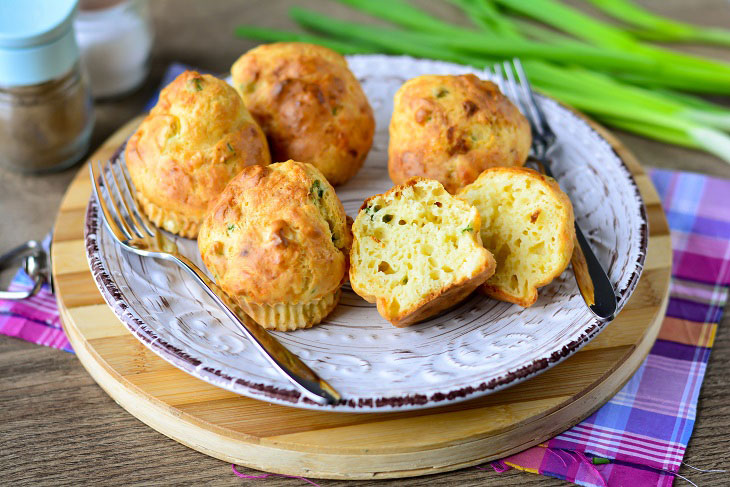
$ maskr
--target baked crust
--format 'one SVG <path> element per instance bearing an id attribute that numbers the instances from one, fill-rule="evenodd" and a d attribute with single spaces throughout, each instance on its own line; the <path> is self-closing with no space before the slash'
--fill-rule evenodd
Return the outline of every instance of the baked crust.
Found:
<path id="1" fill-rule="evenodd" d="M 161 91 L 159 101 L 129 140 L 125 149 L 125 160 L 131 177 L 147 215 L 153 222 L 170 231 L 193 239 L 210 202 L 223 190 L 230 179 L 246 166 L 269 164 L 270 157 L 265 136 L 247 110 L 241 98 L 227 83 L 212 76 L 187 70 Z"/>
<path id="2" fill-rule="evenodd" d="M 352 239 L 344 210 L 332 187 L 313 165 L 293 161 L 245 168 L 234 178 L 214 202 L 200 229 L 198 244 L 204 263 L 227 294 L 237 301 L 263 326 L 278 329 L 292 329 L 283 320 L 292 319 L 297 328 L 312 326 L 322 320 L 334 307 L 339 296 L 338 291 L 347 270 L 347 257 Z"/>
<path id="3" fill-rule="evenodd" d="M 538 297 L 538 288 L 548 284 L 562 273 L 571 261 L 575 238 L 574 215 L 572 205 L 569 198 L 562 190 L 555 180 L 529 168 L 493 168 L 485 170 L 475 182 L 459 191 L 457 196 L 473 203 L 479 209 L 483 202 L 478 188 L 491 185 L 494 177 L 506 176 L 517 182 L 517 178 L 529 178 L 535 185 L 551 195 L 555 202 L 554 208 L 560 208 L 557 218 L 548 222 L 550 231 L 555 233 L 557 240 L 552 256 L 555 261 L 546 263 L 547 269 L 538 279 L 534 281 L 521 293 L 511 292 L 509 288 L 495 282 L 501 271 L 500 253 L 496 247 L 502 242 L 490 243 L 486 235 L 494 221 L 482 221 L 485 230 L 482 234 L 484 245 L 497 257 L 497 270 L 494 276 L 485 282 L 479 289 L 485 294 L 496 299 L 517 304 L 523 307 L 528 307 L 535 303 Z M 518 222 L 526 230 L 532 225 L 539 222 L 539 217 L 531 218 Z M 488 216 L 482 207 L 480 211 L 484 218 Z M 520 275 L 520 283 L 524 277 Z"/>
<path id="4" fill-rule="evenodd" d="M 231 71 L 234 84 L 254 117 L 267 135 L 274 161 L 297 160 L 311 163 L 320 170 L 332 185 L 342 184 L 355 175 L 362 165 L 371 147 L 375 128 L 373 113 L 358 81 L 350 71 L 343 56 L 327 48 L 311 44 L 291 42 L 260 45 L 242 55 L 233 65 Z"/>
<path id="5" fill-rule="evenodd" d="M 403 313 L 388 319 L 395 327 L 406 327 L 425 320 L 439 313 L 460 303 L 465 299 L 482 284 L 494 273 L 496 266 L 494 259 L 491 255 L 486 260 L 482 270 L 471 278 L 458 281 L 449 286 L 442 289 L 438 292 L 428 296 L 423 299 L 419 306 L 408 313 Z M 382 305 L 381 300 L 375 301 L 380 313 Z"/>
<path id="6" fill-rule="evenodd" d="M 237 302 L 245 312 L 264 328 L 279 331 L 290 331 L 308 328 L 321 322 L 337 305 L 341 296 L 341 290 L 339 287 L 332 292 L 320 298 L 304 303 L 293 304 L 279 303 L 272 305 L 261 305 L 249 302 L 241 297 L 237 297 Z"/>
<path id="7" fill-rule="evenodd" d="M 394 109 L 389 128 L 390 137 L 388 169 L 393 183 L 400 184 L 415 175 L 439 180 L 451 194 L 475 180 L 485 168 L 500 166 L 522 166 L 528 156 L 532 136 L 527 120 L 493 83 L 481 80 L 473 74 L 456 76 L 425 75 L 409 80 L 397 92 L 394 99 Z"/>
<path id="8" fill-rule="evenodd" d="M 186 238 L 193 239 L 197 237 L 200 226 L 200 220 L 195 217 L 191 217 L 185 214 L 169 209 L 162 208 L 151 201 L 143 194 L 138 191 L 136 195 L 144 213 L 151 222 L 158 227 Z"/>
<path id="9" fill-rule="evenodd" d="M 467 228 L 472 228 L 470 232 L 460 232 L 464 236 L 471 235 L 474 252 L 478 253 L 479 264 L 473 272 L 421 297 L 419 301 L 412 305 L 394 312 L 390 306 L 392 294 L 385 291 L 373 292 L 373 285 L 369 284 L 366 276 L 372 272 L 367 267 L 361 268 L 357 265 L 360 260 L 357 255 L 360 251 L 359 240 L 373 237 L 370 235 L 357 233 L 360 226 L 358 220 L 365 218 L 367 212 L 363 212 L 377 198 L 400 197 L 406 188 L 414 186 L 421 182 L 434 182 L 423 178 L 412 178 L 403 184 L 395 186 L 385 193 L 368 198 L 363 204 L 353 227 L 353 243 L 350 255 L 350 283 L 353 291 L 370 303 L 375 303 L 379 313 L 396 327 L 405 327 L 422 321 L 462 301 L 493 274 L 496 266 L 494 258 L 490 252 L 483 248 L 479 231 L 481 224 L 479 213 L 463 200 L 444 194 L 442 200 L 451 199 L 448 203 L 460 206 L 465 217 L 471 214 L 471 218 L 465 224 Z"/>

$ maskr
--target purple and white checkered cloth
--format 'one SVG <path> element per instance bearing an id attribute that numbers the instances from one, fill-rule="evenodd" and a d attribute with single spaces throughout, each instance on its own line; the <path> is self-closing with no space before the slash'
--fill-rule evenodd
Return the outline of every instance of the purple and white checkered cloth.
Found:
<path id="1" fill-rule="evenodd" d="M 61 326 L 56 300 L 48 284 L 43 284 L 41 290 L 35 295 L 25 300 L 19 301 L 10 301 L 0 300 L 0 334 L 11 336 L 35 343 L 72 352 L 72 348 Z M 19 270 L 16 274 L 8 288 L 11 291 L 26 291 L 32 288 L 34 283 L 23 270 Z"/>

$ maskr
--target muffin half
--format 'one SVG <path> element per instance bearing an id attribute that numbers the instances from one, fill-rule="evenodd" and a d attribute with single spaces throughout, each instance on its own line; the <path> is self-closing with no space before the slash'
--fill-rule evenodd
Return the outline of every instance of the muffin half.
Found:
<path id="1" fill-rule="evenodd" d="M 212 76 L 187 70 L 161 91 L 159 101 L 129 140 L 125 149 L 125 160 L 143 210 L 152 222 L 165 230 L 190 238 L 196 238 L 202 220 L 210 202 L 222 192 L 228 182 L 243 168 L 252 165 L 267 165 L 270 161 L 267 142 L 263 133 L 248 111 L 239 95 L 227 83 Z"/>
<path id="2" fill-rule="evenodd" d="M 242 55 L 234 64 L 231 71 L 234 84 L 254 117 L 267 135 L 273 159 L 279 161 L 290 159 L 311 163 L 320 170 L 332 185 L 342 184 L 355 175 L 362 165 L 372 145 L 375 124 L 372 110 L 358 81 L 349 69 L 343 56 L 325 47 L 304 43 L 291 42 L 261 45 Z"/>
<path id="3" fill-rule="evenodd" d="M 353 290 L 367 301 L 376 303 L 378 312 L 395 326 L 404 327 L 426 319 L 464 299 L 494 273 L 495 262 L 491 253 L 482 246 L 480 234 L 481 221 L 478 211 L 467 203 L 450 195 L 438 181 L 415 178 L 402 185 L 396 186 L 382 195 L 375 195 L 365 201 L 353 225 L 354 239 L 351 252 L 350 282 Z"/>
<path id="4" fill-rule="evenodd" d="M 390 138 L 388 153 L 389 174 L 394 183 L 400 184 L 412 177 L 418 176 L 439 180 L 452 195 L 462 187 L 474 181 L 484 169 L 497 166 L 522 166 L 527 158 L 531 142 L 531 135 L 528 121 L 511 102 L 493 83 L 481 80 L 473 74 L 457 76 L 426 75 L 409 80 L 399 89 L 394 98 L 394 109 L 389 128 Z"/>
<path id="5" fill-rule="evenodd" d="M 486 294 L 497 299 L 518 304 L 524 307 L 531 306 L 537 300 L 539 287 L 546 285 L 563 272 L 569 263 L 573 251 L 575 232 L 572 203 L 555 180 L 528 168 L 492 168 L 483 172 L 476 181 L 461 190 L 457 196 L 476 206 L 481 216 L 481 235 L 484 246 L 494 254 L 497 265 L 496 272 L 481 288 Z"/>
<path id="6" fill-rule="evenodd" d="M 309 327 L 322 321 L 337 305 L 343 280 L 347 269 L 347 257 L 352 239 L 344 210 L 332 187 L 313 165 L 291 161 L 264 166 L 245 167 L 228 185 L 212 206 L 202 225 L 198 239 L 198 246 L 204 262 L 224 291 L 260 324 L 266 328 L 284 331 Z"/>

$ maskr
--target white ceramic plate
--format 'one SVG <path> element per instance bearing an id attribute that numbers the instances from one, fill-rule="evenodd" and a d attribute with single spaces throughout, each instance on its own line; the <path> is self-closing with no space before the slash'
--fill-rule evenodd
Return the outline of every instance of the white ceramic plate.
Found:
<path id="1" fill-rule="evenodd" d="M 220 387 L 258 399 L 297 407 L 352 412 L 376 412 L 434 407 L 482 396 L 525 380 L 567 358 L 600 332 L 605 325 L 594 319 L 580 297 L 571 269 L 540 291 L 538 303 L 527 309 L 475 294 L 455 308 L 424 323 L 406 328 L 395 328 L 380 317 L 374 308 L 346 287 L 340 304 L 324 323 L 307 330 L 276 334 L 280 341 L 309 364 L 342 394 L 344 401 L 336 406 L 320 406 L 302 397 L 287 380 L 277 374 L 191 279 L 174 265 L 133 255 L 116 245 L 100 219 L 93 197 L 85 220 L 87 252 L 93 274 L 104 297 L 131 332 L 160 357 L 192 375 Z M 619 309 L 625 304 L 639 279 L 647 244 L 647 223 L 641 196 L 627 168 L 608 143 L 582 119 L 550 99 L 540 101 L 561 144 L 555 154 L 554 173 L 571 198 L 577 218 L 620 296 Z M 353 218 L 365 197 L 388 190 L 392 185 L 387 174 L 387 132 L 394 94 L 405 80 L 423 74 L 457 74 L 472 72 L 486 78 L 486 74 L 460 65 L 411 58 L 375 55 L 348 57 L 348 61 L 374 108 L 377 128 L 374 145 L 362 170 L 346 185 L 336 189 L 348 214 Z M 203 267 L 194 241 L 179 238 L 178 243 L 183 252 Z"/>

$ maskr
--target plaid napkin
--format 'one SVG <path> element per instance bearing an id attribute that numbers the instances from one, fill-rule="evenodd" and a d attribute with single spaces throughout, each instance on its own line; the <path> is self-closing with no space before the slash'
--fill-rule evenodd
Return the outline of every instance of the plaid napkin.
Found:
<path id="1" fill-rule="evenodd" d="M 55 298 L 48 283 L 43 285 L 39 292 L 30 298 L 20 301 L 10 301 L 0 300 L 0 334 L 18 338 L 35 343 L 72 352 L 74 352 L 61 326 L 59 315 Z M 33 282 L 22 269 L 17 272 L 8 288 L 11 291 L 27 291 L 33 287 Z"/>
<path id="2" fill-rule="evenodd" d="M 670 486 L 679 468 L 695 422 L 697 401 L 707 362 L 730 286 L 730 206 L 727 199 L 730 192 L 730 181 L 697 174 L 654 169 L 651 176 L 662 200 L 671 231 L 674 258 L 668 309 L 658 339 L 647 358 L 629 382 L 605 405 L 581 423 L 543 444 L 493 463 L 492 467 L 501 472 L 513 468 L 558 478 L 586 486 Z"/>

